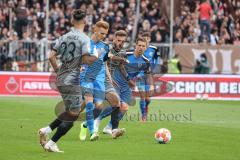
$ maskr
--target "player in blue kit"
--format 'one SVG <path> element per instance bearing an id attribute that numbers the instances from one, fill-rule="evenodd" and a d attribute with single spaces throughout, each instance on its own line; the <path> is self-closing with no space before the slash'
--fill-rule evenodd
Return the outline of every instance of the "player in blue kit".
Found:
<path id="1" fill-rule="evenodd" d="M 106 60 L 111 59 L 115 59 L 121 61 L 123 59 L 117 59 L 111 55 L 108 54 L 109 50 L 109 45 L 101 40 L 104 40 L 108 32 L 109 24 L 103 21 L 100 21 L 95 24 L 94 33 L 90 42 L 90 50 L 89 52 L 93 55 L 97 56 L 98 58 L 92 65 L 86 66 L 84 70 L 81 74 L 82 81 L 81 82 L 81 87 L 83 88 L 86 107 L 86 123 L 83 123 L 81 127 L 80 140 L 86 140 L 86 129 L 83 129 L 88 126 L 90 133 L 90 141 L 97 140 L 99 136 L 97 132 L 94 128 L 93 120 L 101 113 L 102 104 L 105 99 L 105 84 L 106 78 L 111 84 L 111 78 L 108 73 L 108 69 L 106 64 Z M 113 138 L 116 138 L 122 134 L 122 131 L 118 129 L 118 120 L 117 116 L 119 111 L 119 100 L 116 94 L 110 92 L 106 94 L 107 101 L 109 101 L 113 108 L 115 108 L 112 114 L 112 120 L 114 131 Z M 107 95 L 111 94 L 111 96 Z"/>
<path id="2" fill-rule="evenodd" d="M 89 54 L 95 56 L 99 58 L 91 65 L 85 65 L 85 69 L 84 72 L 82 72 L 80 77 L 82 78 L 81 85 L 83 91 L 85 102 L 86 108 L 85 106 L 86 112 L 86 123 L 89 129 L 90 135 L 90 140 L 92 141 L 97 140 L 99 136 L 98 134 L 94 132 L 94 111 L 97 110 L 102 103 L 105 98 L 103 92 L 104 94 L 105 87 L 104 85 L 106 73 L 106 68 L 105 61 L 107 60 L 108 56 L 109 49 L 107 44 L 102 41 L 106 36 L 108 33 L 109 25 L 107 22 L 103 21 L 98 21 L 100 22 L 97 22 L 94 28 L 94 32 L 90 41 L 90 47 Z"/>
<path id="3" fill-rule="evenodd" d="M 150 63 L 148 59 L 143 56 L 143 54 L 147 47 L 147 43 L 146 39 L 139 37 L 136 41 L 136 46 L 134 52 L 131 52 L 126 55 L 129 62 L 128 64 L 124 65 L 126 71 L 126 75 L 119 69 L 121 68 L 116 68 L 112 74 L 112 77 L 116 84 L 115 88 L 119 95 L 121 100 L 121 111 L 119 114 L 119 120 L 121 120 L 124 115 L 127 111 L 128 107 L 131 103 L 132 99 L 132 92 L 131 88 L 134 88 L 135 84 L 133 80 L 137 78 L 137 75 L 143 72 L 147 77 L 148 84 L 152 84 L 152 79 Z M 111 133 L 111 123 L 109 123 L 104 129 L 103 133 Z M 107 116 L 105 115 L 101 115 L 103 118 Z"/>
<path id="4" fill-rule="evenodd" d="M 140 104 L 139 104 L 142 116 L 142 121 L 146 121 L 149 109 L 148 108 L 149 105 L 151 101 L 150 97 L 153 92 L 154 88 L 152 84 L 151 86 L 147 81 L 146 75 L 142 72 L 137 76 L 139 77 L 137 83 L 137 85 L 140 97 Z M 151 68 L 152 73 L 156 72 L 157 68 L 158 70 L 160 65 L 160 60 L 158 55 L 158 51 L 157 47 L 150 45 L 151 37 L 149 36 L 151 36 L 149 32 L 145 32 L 141 34 L 141 37 L 145 38 L 147 40 L 148 46 L 148 47 L 144 53 L 144 57 L 145 57 L 149 60 Z"/>

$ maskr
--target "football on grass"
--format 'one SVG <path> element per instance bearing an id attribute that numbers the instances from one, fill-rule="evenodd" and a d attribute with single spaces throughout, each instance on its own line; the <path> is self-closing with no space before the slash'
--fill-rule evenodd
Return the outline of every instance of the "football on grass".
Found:
<path id="1" fill-rule="evenodd" d="M 158 130 L 155 132 L 155 138 L 158 143 L 163 144 L 169 143 L 171 139 L 171 133 L 168 129 L 164 128 L 162 128 Z"/>

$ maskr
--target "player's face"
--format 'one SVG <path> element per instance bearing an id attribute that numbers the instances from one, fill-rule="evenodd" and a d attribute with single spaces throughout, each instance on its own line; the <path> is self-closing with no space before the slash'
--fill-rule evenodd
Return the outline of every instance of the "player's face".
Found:
<path id="1" fill-rule="evenodd" d="M 135 50 L 136 54 L 140 55 L 144 55 L 143 54 L 147 48 L 147 46 L 146 42 L 138 41 L 136 45 L 136 46 Z"/>
<path id="2" fill-rule="evenodd" d="M 103 41 L 106 37 L 108 33 L 108 29 L 105 29 L 101 27 L 99 28 L 97 28 L 95 32 L 97 40 L 99 41 Z"/>
<path id="3" fill-rule="evenodd" d="M 116 36 L 115 38 L 114 36 L 113 42 L 114 48 L 116 51 L 120 51 L 123 47 L 124 44 L 126 40 L 126 37 L 124 36 Z"/>

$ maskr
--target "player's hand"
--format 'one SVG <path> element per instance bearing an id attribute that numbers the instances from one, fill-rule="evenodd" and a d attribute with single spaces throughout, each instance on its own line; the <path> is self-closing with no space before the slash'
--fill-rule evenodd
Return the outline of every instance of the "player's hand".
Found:
<path id="1" fill-rule="evenodd" d="M 130 61 L 124 58 L 123 59 L 121 63 L 124 64 L 128 64 L 129 62 Z"/>
<path id="2" fill-rule="evenodd" d="M 128 83 L 129 87 L 131 88 L 135 88 L 135 86 L 136 86 L 134 81 L 133 80 L 129 80 Z"/>

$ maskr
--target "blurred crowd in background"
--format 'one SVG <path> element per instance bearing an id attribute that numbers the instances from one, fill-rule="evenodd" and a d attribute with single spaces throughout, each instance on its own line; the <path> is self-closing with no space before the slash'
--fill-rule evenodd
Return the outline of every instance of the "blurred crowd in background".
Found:
<path id="1" fill-rule="evenodd" d="M 132 35 L 134 28 L 135 19 L 138 18 L 137 29 L 137 33 L 147 31 L 151 33 L 151 39 L 153 43 L 170 43 L 170 0 L 140 0 L 140 15 L 136 18 L 137 10 L 137 5 L 136 0 L 49 0 L 49 9 L 48 34 L 46 37 L 46 24 L 45 26 L 46 14 L 47 0 L 0 0 L 0 70 L 10 70 L 14 68 L 18 70 L 47 71 L 49 67 L 39 61 L 44 61 L 49 47 L 46 40 L 53 41 L 57 38 L 71 29 L 71 13 L 74 8 L 80 8 L 86 10 L 87 14 L 87 24 L 85 30 L 86 34 L 91 35 L 93 25 L 99 20 L 104 20 L 110 23 L 110 30 L 106 41 L 112 41 L 113 33 L 119 29 L 123 29 L 127 31 L 129 36 L 127 41 L 131 41 Z M 234 0 L 174 0 L 178 8 L 174 10 L 173 39 L 173 43 L 208 43 L 213 45 L 222 44 L 238 44 L 240 41 L 240 1 Z M 204 17 L 204 11 L 206 13 L 206 6 L 201 6 L 206 3 L 210 6 L 209 13 L 209 18 Z M 41 63 L 33 65 L 36 61 Z"/>

